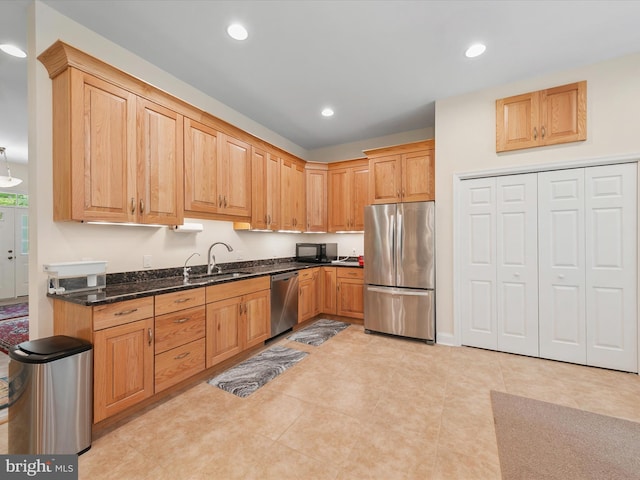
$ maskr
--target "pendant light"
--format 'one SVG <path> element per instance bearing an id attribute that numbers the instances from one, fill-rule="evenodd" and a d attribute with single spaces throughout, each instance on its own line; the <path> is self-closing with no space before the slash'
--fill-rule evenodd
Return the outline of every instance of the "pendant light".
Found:
<path id="1" fill-rule="evenodd" d="M 6 154 L 6 147 L 0 147 L 0 152 L 4 157 L 5 162 L 7 171 L 7 176 L 0 176 L 0 187 L 5 188 L 14 187 L 22 183 L 22 180 L 17 178 L 12 177 L 9 166 L 8 160 Z"/>

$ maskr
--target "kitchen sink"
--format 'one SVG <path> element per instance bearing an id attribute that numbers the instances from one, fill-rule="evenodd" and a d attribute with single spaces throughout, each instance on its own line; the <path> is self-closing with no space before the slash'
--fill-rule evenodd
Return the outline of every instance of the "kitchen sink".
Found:
<path id="1" fill-rule="evenodd" d="M 232 272 L 226 272 L 206 274 L 202 274 L 190 275 L 190 280 L 205 281 L 211 281 L 224 280 L 233 278 L 237 278 L 242 276 L 251 274 L 251 272 L 237 271 Z"/>

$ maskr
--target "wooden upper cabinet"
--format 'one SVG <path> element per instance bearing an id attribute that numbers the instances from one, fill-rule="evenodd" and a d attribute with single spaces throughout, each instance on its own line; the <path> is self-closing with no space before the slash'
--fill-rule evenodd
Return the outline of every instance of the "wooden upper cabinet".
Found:
<path id="1" fill-rule="evenodd" d="M 554 144 L 565 143 L 586 140 L 586 80 L 576 83 L 496 100 L 496 151 L 500 152 Z"/>
<path id="2" fill-rule="evenodd" d="M 251 173 L 252 153 L 250 145 L 216 130 L 211 126 L 186 118 L 185 123 L 185 168 L 184 182 L 185 186 L 185 210 L 196 213 L 191 215 L 198 217 L 198 213 L 239 217 L 249 217 L 251 213 Z"/>
<path id="3" fill-rule="evenodd" d="M 329 193 L 328 202 L 329 232 L 343 231 L 364 231 L 364 206 L 368 203 L 369 171 L 369 162 L 365 159 L 351 161 L 337 162 L 329 165 L 328 187 Z"/>
<path id="4" fill-rule="evenodd" d="M 224 134 L 221 144 L 222 150 L 219 158 L 218 181 L 219 211 L 226 215 L 246 217 L 250 217 L 251 213 L 251 146 L 247 143 Z"/>
<path id="5" fill-rule="evenodd" d="M 138 81 L 61 42 L 57 42 L 39 56 L 52 78 L 53 112 L 53 148 L 54 220 L 129 222 L 174 225 L 183 222 L 183 149 L 182 115 L 173 110 L 144 98 Z M 126 87 L 111 79 L 126 77 Z"/>
<path id="6" fill-rule="evenodd" d="M 305 167 L 306 183 L 306 223 L 305 230 L 308 232 L 327 232 L 327 164 L 311 163 L 307 163 Z"/>
<path id="7" fill-rule="evenodd" d="M 298 231 L 303 231 L 305 227 L 305 182 L 304 165 L 292 159 L 286 158 L 282 158 L 280 166 L 280 185 L 281 189 L 280 202 L 281 211 L 280 221 L 282 230 Z"/>
<path id="8" fill-rule="evenodd" d="M 271 230 L 276 230 L 280 229 L 281 223 L 281 175 L 280 171 L 281 167 L 281 158 L 274 154 L 269 153 L 266 162 L 266 202 L 267 228 Z"/>
<path id="9" fill-rule="evenodd" d="M 208 126 L 185 117 L 184 162 L 185 210 L 189 211 L 209 213 L 216 213 L 218 196 L 217 185 L 217 176 L 219 148 L 219 132 Z"/>
<path id="10" fill-rule="evenodd" d="M 399 146 L 365 151 L 369 161 L 369 203 L 374 204 L 427 201 L 435 200 L 435 152 L 433 139 Z"/>
<path id="11" fill-rule="evenodd" d="M 171 110 L 138 97 L 138 223 L 166 224 L 173 225 L 182 223 L 184 217 L 183 204 L 183 117 Z"/>
<path id="12" fill-rule="evenodd" d="M 266 171 L 267 165 L 267 151 L 254 146 L 252 149 L 252 201 L 251 228 L 263 230 L 267 230 L 267 175 Z"/>

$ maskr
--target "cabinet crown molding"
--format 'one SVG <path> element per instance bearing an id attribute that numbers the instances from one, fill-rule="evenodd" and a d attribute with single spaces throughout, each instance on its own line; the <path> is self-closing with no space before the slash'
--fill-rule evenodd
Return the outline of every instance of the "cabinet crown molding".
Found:
<path id="1" fill-rule="evenodd" d="M 400 145 L 383 147 L 374 149 L 363 150 L 363 153 L 369 158 L 384 156 L 394 154 L 398 154 L 434 148 L 435 142 L 433 138 L 429 140 L 424 140 Z"/>

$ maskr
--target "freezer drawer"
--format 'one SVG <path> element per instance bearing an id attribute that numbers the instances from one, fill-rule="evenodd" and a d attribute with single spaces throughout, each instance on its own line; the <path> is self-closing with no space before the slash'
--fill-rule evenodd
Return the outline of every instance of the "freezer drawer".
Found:
<path id="1" fill-rule="evenodd" d="M 365 309 L 364 324 L 365 330 L 386 333 L 425 340 L 429 343 L 435 343 L 435 298 L 433 290 L 425 290 L 365 285 Z"/>

